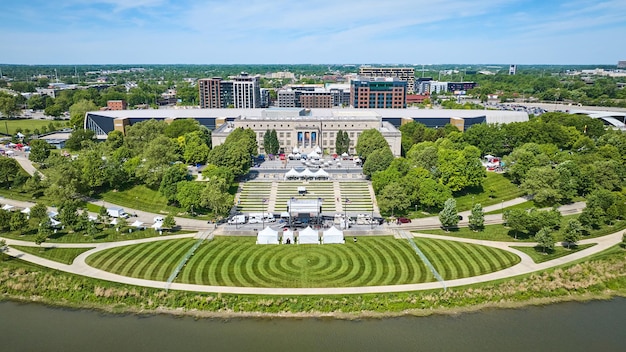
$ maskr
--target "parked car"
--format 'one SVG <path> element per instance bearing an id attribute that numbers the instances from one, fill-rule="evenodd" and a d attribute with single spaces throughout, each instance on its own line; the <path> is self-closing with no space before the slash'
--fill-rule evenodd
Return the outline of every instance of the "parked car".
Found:
<path id="1" fill-rule="evenodd" d="M 398 223 L 411 223 L 411 219 L 403 217 L 399 217 L 397 220 Z"/>

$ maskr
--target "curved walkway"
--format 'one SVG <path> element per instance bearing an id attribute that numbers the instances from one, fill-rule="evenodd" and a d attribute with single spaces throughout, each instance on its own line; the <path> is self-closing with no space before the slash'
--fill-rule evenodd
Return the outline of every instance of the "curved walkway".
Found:
<path id="1" fill-rule="evenodd" d="M 157 288 L 201 292 L 240 294 L 279 295 L 333 295 L 401 292 L 435 289 L 441 288 L 441 283 L 435 282 L 399 285 L 355 287 L 325 288 L 280 288 L 234 287 L 171 283 L 168 287 L 166 282 L 133 278 L 115 274 L 94 268 L 86 264 L 85 259 L 90 255 L 96 252 L 116 247 L 148 242 L 193 237 L 197 234 L 185 234 L 116 242 L 111 242 L 95 244 L 42 244 L 47 247 L 67 248 L 72 247 L 95 247 L 78 256 L 71 265 L 64 264 L 49 260 L 14 249 L 9 247 L 7 253 L 18 258 L 44 266 L 74 274 L 110 281 L 133 285 Z M 621 242 L 623 230 L 610 235 L 581 241 L 581 244 L 596 243 L 595 246 L 552 260 L 537 264 L 526 254 L 512 248 L 510 246 L 534 246 L 536 243 L 502 242 L 470 239 L 424 234 L 413 234 L 419 244 L 419 238 L 430 238 L 470 243 L 502 249 L 517 254 L 521 259 L 520 263 L 506 269 L 483 275 L 446 281 L 446 287 L 454 287 L 507 278 L 542 270 L 575 261 L 602 251 Z M 17 245 L 36 246 L 33 242 L 5 239 L 8 245 Z"/>

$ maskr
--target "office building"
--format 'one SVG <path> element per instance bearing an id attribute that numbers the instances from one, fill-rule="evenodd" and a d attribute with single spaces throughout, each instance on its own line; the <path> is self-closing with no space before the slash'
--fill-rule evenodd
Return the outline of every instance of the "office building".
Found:
<path id="1" fill-rule="evenodd" d="M 407 82 L 407 87 L 406 89 L 407 93 L 414 93 L 415 76 L 415 72 L 414 68 L 404 67 L 360 67 L 359 72 L 359 76 L 364 77 L 394 77 L 399 79 L 399 80 Z"/>
<path id="2" fill-rule="evenodd" d="M 350 95 L 351 106 L 355 108 L 374 109 L 397 109 L 406 108 L 407 82 L 394 78 L 364 78 L 360 80 L 353 80 L 351 83 Z"/>
<path id="3" fill-rule="evenodd" d="M 260 85 L 258 76 L 250 76 L 246 73 L 240 74 L 242 75 L 230 77 L 231 80 L 222 80 L 222 78 L 207 78 L 198 80 L 200 107 L 213 109 L 216 108 L 258 108 L 262 107 L 262 103 Z"/>

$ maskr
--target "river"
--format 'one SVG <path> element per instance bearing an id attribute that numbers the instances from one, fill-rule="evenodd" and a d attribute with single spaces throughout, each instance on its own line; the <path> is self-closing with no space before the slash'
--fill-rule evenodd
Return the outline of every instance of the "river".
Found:
<path id="1" fill-rule="evenodd" d="M 54 308 L 36 304 L 0 303 L 0 345 L 4 351 L 138 351 L 273 351 L 361 351 L 608 351 L 626 351 L 626 298 L 617 298 L 610 301 L 596 301 L 585 303 L 567 303 L 517 309 L 496 309 L 450 316 L 410 317 L 348 321 L 328 319 L 199 319 L 161 315 L 148 316 L 103 314 L 95 311 Z"/>

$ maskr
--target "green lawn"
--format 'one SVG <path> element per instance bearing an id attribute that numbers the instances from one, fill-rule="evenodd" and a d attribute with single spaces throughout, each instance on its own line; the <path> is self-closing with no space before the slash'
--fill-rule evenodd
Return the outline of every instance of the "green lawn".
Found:
<path id="1" fill-rule="evenodd" d="M 51 260 L 65 264 L 72 264 L 73 260 L 79 255 L 84 252 L 89 250 L 92 248 L 48 248 L 42 247 L 20 246 L 10 246 L 18 250 L 41 257 L 47 259 Z"/>
<path id="2" fill-rule="evenodd" d="M 558 246 L 555 246 L 554 250 L 546 253 L 544 253 L 543 248 L 537 246 L 535 247 L 512 247 L 525 253 L 531 257 L 535 263 L 540 263 L 568 255 L 587 248 L 594 246 L 596 244 L 587 244 L 573 247 L 570 249 Z"/>
<path id="3" fill-rule="evenodd" d="M 100 198 L 105 201 L 124 207 L 155 213 L 167 214 L 171 213 L 177 216 L 183 212 L 181 209 L 167 205 L 167 200 L 162 194 L 143 185 L 139 185 L 131 188 L 119 191 L 113 190 L 100 194 Z"/>
<path id="4" fill-rule="evenodd" d="M 530 242 L 534 241 L 533 237 L 518 237 L 516 240 L 510 232 L 510 229 L 500 224 L 495 225 L 486 225 L 482 231 L 475 232 L 466 227 L 451 229 L 448 233 L 445 230 L 439 229 L 412 231 L 422 233 L 464 238 L 468 238 L 480 240 L 500 241 L 509 242 L 519 241 L 520 242 Z"/>
<path id="5" fill-rule="evenodd" d="M 66 128 L 69 121 L 38 120 L 34 119 L 14 119 L 10 120 L 2 119 L 0 122 L 0 132 L 7 133 L 7 126 L 8 128 L 8 134 L 15 135 L 19 127 L 24 131 L 28 129 L 31 133 L 36 129 L 41 130 L 43 126 L 48 126 L 52 121 L 57 129 Z"/>
<path id="6" fill-rule="evenodd" d="M 54 243 L 91 243 L 112 242 L 148 238 L 159 236 L 159 233 L 153 229 L 139 230 L 133 230 L 132 234 L 127 231 L 117 232 L 112 228 L 107 228 L 101 231 L 93 238 L 87 235 L 83 232 L 74 232 L 70 233 L 65 230 L 59 230 L 48 238 L 45 242 Z M 3 233 L 2 236 L 7 238 L 34 242 L 36 230 L 31 228 L 28 232 L 20 231 L 12 231 Z M 191 233 L 191 231 L 164 231 L 162 235 L 169 235 Z M 102 225 L 98 225 L 100 229 Z"/>
<path id="7" fill-rule="evenodd" d="M 177 277 L 176 282 L 209 285 L 252 287 L 345 287 L 407 284 L 435 281 L 433 276 L 406 241 L 386 237 L 360 237 L 357 243 L 348 240 L 345 245 L 256 245 L 253 237 L 218 237 L 200 246 Z M 96 253 L 86 259 L 89 265 L 121 275 L 154 280 L 166 281 L 181 259 L 194 244 L 193 238 L 184 240 L 162 241 L 116 248 Z M 446 280 L 484 274 L 512 266 L 520 260 L 515 254 L 487 247 L 448 241 L 417 239 L 418 245 Z"/>
<path id="8" fill-rule="evenodd" d="M 471 191 L 461 195 L 455 195 L 455 197 L 459 211 L 470 210 L 473 204 L 479 203 L 484 207 L 490 205 L 499 204 L 500 202 L 516 198 L 525 195 L 518 187 L 518 186 L 510 182 L 503 174 L 488 172 L 481 189 L 471 190 Z"/>

